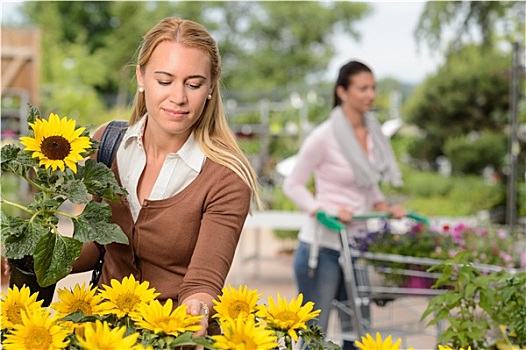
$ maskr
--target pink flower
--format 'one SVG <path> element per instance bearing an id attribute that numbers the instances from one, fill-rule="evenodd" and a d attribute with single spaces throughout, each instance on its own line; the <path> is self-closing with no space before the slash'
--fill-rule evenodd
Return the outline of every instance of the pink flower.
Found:
<path id="1" fill-rule="evenodd" d="M 464 230 L 466 228 L 466 224 L 462 223 L 458 223 L 453 229 L 454 232 L 457 232 L 461 234 Z"/>
<path id="2" fill-rule="evenodd" d="M 456 244 L 460 244 L 463 243 L 462 236 L 462 232 L 460 231 L 454 231 L 450 233 L 453 240 Z"/>
<path id="3" fill-rule="evenodd" d="M 503 239 L 507 237 L 507 232 L 505 230 L 501 229 L 499 229 L 498 232 L 498 237 L 501 239 Z"/>
<path id="4" fill-rule="evenodd" d="M 510 255 L 506 253 L 501 253 L 501 257 L 507 265 L 508 264 L 513 260 L 511 256 L 512 255 Z"/>

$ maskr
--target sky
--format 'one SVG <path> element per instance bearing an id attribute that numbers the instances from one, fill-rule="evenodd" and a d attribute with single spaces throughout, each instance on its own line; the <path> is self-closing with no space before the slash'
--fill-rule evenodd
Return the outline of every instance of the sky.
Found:
<path id="1" fill-rule="evenodd" d="M 373 71 L 377 79 L 392 77 L 402 82 L 414 84 L 421 82 L 426 76 L 435 72 L 439 66 L 441 58 L 438 54 L 434 56 L 430 54 L 425 45 L 420 45 L 420 53 L 413 33 L 421 14 L 425 6 L 425 2 L 412 2 L 387 1 L 383 2 L 370 2 L 374 9 L 372 14 L 357 24 L 356 29 L 361 35 L 361 40 L 357 43 L 354 39 L 347 37 L 338 37 L 338 55 L 332 61 L 328 71 L 329 77 L 336 79 L 340 67 L 352 59 L 361 61 L 369 66 Z"/>
<path id="2" fill-rule="evenodd" d="M 420 15 L 425 5 L 424 1 L 403 2 L 399 1 L 383 1 L 379 2 L 369 2 L 374 9 L 373 13 L 358 23 L 355 28 L 361 35 L 361 42 L 356 42 L 353 38 L 340 36 L 336 39 L 338 52 L 328 68 L 327 75 L 329 79 L 336 79 L 339 68 L 351 59 L 359 60 L 367 64 L 373 71 L 377 79 L 392 77 L 404 83 L 417 84 L 424 80 L 426 76 L 435 72 L 440 62 L 440 57 L 431 55 L 424 45 L 421 46 L 419 54 L 413 32 L 416 27 Z M 1 0 L 2 8 L 2 18 L 10 18 L 16 14 L 16 8 L 22 1 L 6 0 Z"/>

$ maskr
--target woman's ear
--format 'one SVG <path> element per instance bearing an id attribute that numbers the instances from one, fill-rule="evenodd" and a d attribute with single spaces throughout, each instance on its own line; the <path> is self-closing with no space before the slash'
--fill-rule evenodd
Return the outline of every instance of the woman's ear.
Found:
<path id="1" fill-rule="evenodd" d="M 347 92 L 345 88 L 342 86 L 340 85 L 336 87 L 336 91 L 338 98 L 342 101 L 346 101 L 347 97 L 346 96 Z"/>
<path id="2" fill-rule="evenodd" d="M 136 69 L 136 75 L 138 86 L 140 86 L 144 87 L 143 77 L 142 72 L 139 64 L 138 66 L 137 64 Z"/>

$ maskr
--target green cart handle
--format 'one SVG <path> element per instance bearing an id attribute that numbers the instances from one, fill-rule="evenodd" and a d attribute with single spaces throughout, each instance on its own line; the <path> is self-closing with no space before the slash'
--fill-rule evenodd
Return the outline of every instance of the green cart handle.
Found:
<path id="1" fill-rule="evenodd" d="M 333 216 L 329 216 L 325 211 L 318 211 L 316 214 L 317 220 L 322 224 L 328 228 L 335 231 L 340 231 L 345 229 L 345 224 L 344 224 L 337 218 Z"/>
<path id="2" fill-rule="evenodd" d="M 328 228 L 335 231 L 340 231 L 345 229 L 345 224 L 339 221 L 337 217 L 328 215 L 325 211 L 318 211 L 316 214 L 317 220 L 322 224 Z M 378 219 L 376 218 L 384 219 L 388 219 L 394 216 L 390 213 L 384 212 L 369 212 L 367 213 L 353 216 L 352 220 L 359 220 Z M 430 223 L 428 219 L 424 216 L 410 212 L 406 214 L 406 217 L 410 218 L 425 225 L 429 227 Z"/>

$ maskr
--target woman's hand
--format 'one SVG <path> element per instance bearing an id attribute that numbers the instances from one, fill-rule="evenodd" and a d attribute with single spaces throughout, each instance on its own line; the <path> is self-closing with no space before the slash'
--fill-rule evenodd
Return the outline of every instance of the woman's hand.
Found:
<path id="1" fill-rule="evenodd" d="M 210 311 L 212 303 L 213 298 L 209 295 L 205 293 L 197 293 L 184 300 L 183 302 L 187 307 L 187 313 L 194 316 L 202 315 L 203 316 L 199 323 L 202 328 L 194 333 L 194 337 L 203 337 L 207 335 L 207 331 L 209 324 Z M 198 345 L 195 350 L 201 350 L 204 348 Z"/>
<path id="2" fill-rule="evenodd" d="M 388 211 L 393 214 L 393 218 L 397 219 L 403 217 L 407 215 L 407 213 L 405 209 L 402 206 L 398 205 L 394 205 L 389 207 Z"/>
<path id="3" fill-rule="evenodd" d="M 5 277 L 9 278 L 10 272 L 10 266 L 7 258 L 3 257 L 2 258 L 2 270 Z"/>
<path id="4" fill-rule="evenodd" d="M 380 212 L 387 212 L 392 214 L 395 219 L 401 218 L 407 215 L 406 209 L 399 205 L 394 205 L 390 206 L 385 202 L 379 202 L 374 205 L 374 209 Z"/>
<path id="5" fill-rule="evenodd" d="M 344 222 L 342 223 L 347 223 L 351 221 L 354 214 L 350 211 L 346 209 L 339 209 L 338 212 L 338 217 L 339 221 Z"/>

